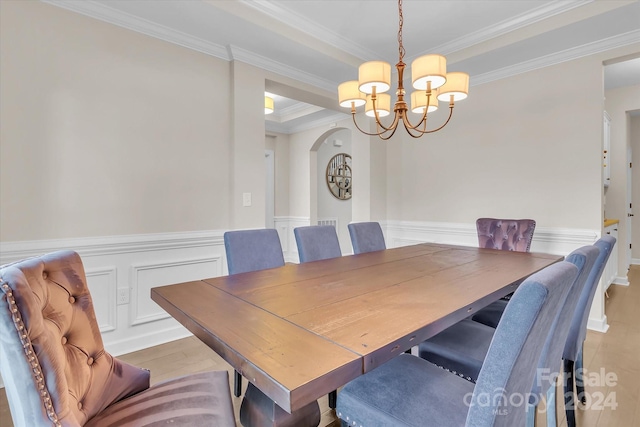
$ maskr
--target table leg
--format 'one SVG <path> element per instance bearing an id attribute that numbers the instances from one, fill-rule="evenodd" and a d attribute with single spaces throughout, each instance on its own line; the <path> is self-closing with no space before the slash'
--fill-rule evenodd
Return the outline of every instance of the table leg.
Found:
<path id="1" fill-rule="evenodd" d="M 317 427 L 320 422 L 320 409 L 317 400 L 290 414 L 281 408 L 274 402 L 251 383 L 249 383 L 242 402 L 240 410 L 240 420 L 243 427 Z"/>

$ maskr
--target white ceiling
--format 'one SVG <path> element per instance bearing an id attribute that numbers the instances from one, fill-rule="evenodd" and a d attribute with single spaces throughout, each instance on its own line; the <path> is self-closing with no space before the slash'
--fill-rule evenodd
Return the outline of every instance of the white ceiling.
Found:
<path id="1" fill-rule="evenodd" d="M 342 81 L 357 79 L 357 68 L 363 61 L 379 59 L 395 64 L 398 60 L 398 10 L 396 0 L 57 0 L 43 1 L 227 60 L 240 60 L 333 92 Z M 406 51 L 404 62 L 408 64 L 416 57 L 426 53 L 447 54 L 449 71 L 464 71 L 470 74 L 472 86 L 523 72 L 640 41 L 640 1 L 592 0 L 551 1 L 543 0 L 403 0 L 404 19 L 403 40 Z M 323 109 L 307 104 L 297 104 L 283 97 L 275 96 L 276 113 L 267 116 L 267 129 L 283 132 L 292 132 L 345 117 L 345 111 Z M 606 76 L 610 85 L 640 84 L 636 59 L 630 72 L 620 63 L 608 66 Z"/>

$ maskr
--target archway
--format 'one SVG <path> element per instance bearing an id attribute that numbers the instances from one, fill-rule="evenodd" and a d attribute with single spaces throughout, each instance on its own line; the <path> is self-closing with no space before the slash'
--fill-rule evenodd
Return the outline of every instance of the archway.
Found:
<path id="1" fill-rule="evenodd" d="M 351 130 L 339 127 L 331 129 L 319 136 L 310 149 L 309 155 L 310 173 L 310 224 L 316 224 L 320 223 L 335 225 L 341 248 L 343 253 L 351 253 L 351 246 L 347 226 L 352 218 L 352 199 L 339 199 L 333 196 L 326 183 L 326 168 L 331 158 L 338 154 L 343 153 L 350 155 L 352 151 Z"/>

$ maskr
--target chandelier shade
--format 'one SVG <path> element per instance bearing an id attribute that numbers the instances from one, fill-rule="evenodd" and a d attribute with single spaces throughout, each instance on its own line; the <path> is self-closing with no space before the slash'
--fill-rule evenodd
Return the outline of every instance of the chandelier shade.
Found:
<path id="1" fill-rule="evenodd" d="M 270 114 L 274 112 L 274 102 L 273 98 L 266 96 L 265 97 L 265 106 L 264 104 L 265 111 L 264 113 L 265 115 Z"/>
<path id="2" fill-rule="evenodd" d="M 392 110 L 390 95 L 384 93 L 391 89 L 391 65 L 383 61 L 371 61 L 361 64 L 358 70 L 358 79 L 345 82 L 338 86 L 338 94 L 339 106 L 351 109 L 352 119 L 357 129 L 366 135 L 377 136 L 384 140 L 391 139 L 401 122 L 411 137 L 418 138 L 428 133 L 436 132 L 444 128 L 451 119 L 455 102 L 465 99 L 468 95 L 469 75 L 462 72 L 447 72 L 447 61 L 444 56 L 436 54 L 423 55 L 415 59 L 411 65 L 411 77 L 412 85 L 416 90 L 410 97 L 411 111 L 421 115 L 417 123 L 413 125 L 407 116 L 409 109 L 404 97 L 409 95 L 404 90 L 404 72 L 406 65 L 403 61 L 405 53 L 402 38 L 403 21 L 402 0 L 398 0 L 399 25 L 398 38 L 398 48 L 399 60 L 395 66 L 397 71 L 397 88 L 395 92 L 397 98 Z M 427 129 L 427 115 L 438 109 L 438 100 L 449 102 L 449 115 L 445 122 L 437 128 Z M 375 131 L 369 132 L 358 125 L 356 118 L 357 107 L 365 104 L 365 115 L 375 119 Z M 386 125 L 379 119 L 391 114 L 393 110 L 393 118 L 390 124 Z"/>
<path id="3" fill-rule="evenodd" d="M 357 80 L 353 80 L 342 83 L 338 86 L 339 102 L 340 107 L 350 107 L 352 102 L 353 102 L 356 107 L 363 106 L 366 102 L 366 94 L 365 94 L 359 90 L 359 83 Z"/>
<path id="4" fill-rule="evenodd" d="M 468 95 L 469 76 L 465 73 L 459 72 L 451 72 L 446 74 L 446 82 L 439 90 L 438 99 L 444 101 L 450 101 L 453 95 L 453 101 L 457 101 L 465 99 Z"/>
<path id="5" fill-rule="evenodd" d="M 366 94 L 370 94 L 374 92 L 383 93 L 390 89 L 391 73 L 391 67 L 389 63 L 382 61 L 369 61 L 359 66 L 359 90 Z"/>
<path id="6" fill-rule="evenodd" d="M 447 80 L 446 73 L 446 60 L 445 56 L 434 54 L 422 56 L 414 60 L 411 65 L 412 77 L 412 82 L 414 89 L 421 90 L 427 90 L 427 82 L 431 82 L 431 89 L 435 89 L 445 84 Z"/>
<path id="7" fill-rule="evenodd" d="M 371 95 L 367 95 L 366 103 L 365 108 L 365 114 L 370 117 L 375 117 L 376 110 L 379 117 L 384 117 L 390 114 L 391 98 L 389 94 L 382 93 L 377 95 L 376 107 L 374 111 Z"/>
<path id="8" fill-rule="evenodd" d="M 436 91 L 434 90 L 431 96 L 427 98 L 426 92 L 419 91 L 415 91 L 411 93 L 411 111 L 414 113 L 423 114 L 428 101 L 427 113 L 430 113 L 438 109 L 438 98 L 436 95 Z"/>

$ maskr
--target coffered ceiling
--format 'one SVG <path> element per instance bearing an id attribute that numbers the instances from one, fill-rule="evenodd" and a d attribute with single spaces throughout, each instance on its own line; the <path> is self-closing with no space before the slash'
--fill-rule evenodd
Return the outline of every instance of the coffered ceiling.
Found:
<path id="1" fill-rule="evenodd" d="M 396 0 L 79 0 L 42 0 L 49 3 L 227 60 L 239 60 L 333 92 L 342 81 L 357 79 L 357 67 L 364 61 L 379 59 L 395 64 L 398 60 L 398 9 Z M 542 0 L 403 0 L 404 19 L 403 40 L 406 51 L 405 61 L 408 65 L 415 57 L 428 53 L 440 53 L 447 56 L 449 71 L 464 71 L 470 73 L 472 86 L 624 45 L 640 42 L 640 1 L 592 0 L 552 1 Z M 267 128 L 283 132 L 297 131 L 309 126 L 345 117 L 337 105 L 333 111 L 295 102 L 276 96 L 276 113 L 267 117 Z"/>

